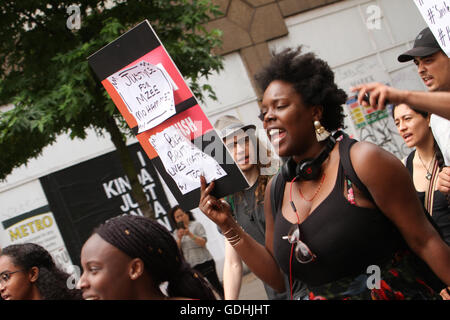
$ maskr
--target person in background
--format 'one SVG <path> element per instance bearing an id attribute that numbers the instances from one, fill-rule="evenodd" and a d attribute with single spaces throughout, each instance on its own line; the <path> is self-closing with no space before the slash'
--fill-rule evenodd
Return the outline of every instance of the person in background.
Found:
<path id="1" fill-rule="evenodd" d="M 196 221 L 191 211 L 184 211 L 178 205 L 170 209 L 169 216 L 172 221 L 177 227 L 174 233 L 175 238 L 178 246 L 181 250 L 186 260 L 190 265 L 194 269 L 201 273 L 211 284 L 222 299 L 224 295 L 224 291 L 217 274 L 215 262 L 211 254 L 206 246 L 207 239 L 205 230 L 202 224 Z"/>
<path id="2" fill-rule="evenodd" d="M 420 200 L 434 221 L 446 243 L 450 245 L 450 207 L 445 195 L 437 189 L 437 180 L 439 171 L 443 166 L 443 156 L 435 140 L 429 125 L 430 119 L 430 115 L 426 112 L 412 108 L 406 104 L 394 105 L 392 113 L 397 130 L 409 148 L 416 148 L 407 157 L 404 162 L 413 179 L 413 182 Z"/>
<path id="3" fill-rule="evenodd" d="M 271 176 L 269 168 L 273 167 L 280 168 L 275 164 L 276 160 L 272 158 L 255 133 L 256 126 L 252 125 L 246 125 L 234 116 L 226 115 L 219 118 L 214 125 L 234 159 L 249 183 L 250 187 L 225 198 L 231 207 L 232 213 L 238 224 L 245 229 L 247 233 L 259 243 L 264 246 L 265 240 L 264 196 L 267 183 Z M 223 274 L 225 294 L 225 299 L 234 300 L 239 298 L 243 272 L 243 261 L 229 242 L 225 240 L 225 256 Z M 278 293 L 265 283 L 263 283 L 267 296 L 269 300 L 284 300 L 289 298 L 288 292 Z M 300 299 L 307 294 L 304 286 L 297 282 L 295 299 Z"/>
<path id="4" fill-rule="evenodd" d="M 81 253 L 81 261 L 83 272 L 77 285 L 82 291 L 84 300 L 157 300 L 196 299 L 215 300 L 215 296 L 208 282 L 197 272 L 186 263 L 171 233 L 162 225 L 155 220 L 140 216 L 128 215 L 122 215 L 109 219 L 98 227 L 84 244 Z M 163 292 L 162 287 L 167 283 L 167 293 Z"/>
<path id="5" fill-rule="evenodd" d="M 70 275 L 59 269 L 55 264 L 53 259 L 47 250 L 38 244 L 30 243 L 11 245 L 3 248 L 0 253 L 0 293 L 3 300 L 81 300 L 81 292 L 76 289 L 69 289 L 67 283 Z"/>
<path id="6" fill-rule="evenodd" d="M 260 245 L 240 227 L 232 217 L 230 205 L 212 196 L 214 181 L 207 185 L 204 177 L 200 177 L 201 187 L 199 207 L 219 228 L 250 269 L 260 278 L 279 292 L 286 291 L 283 273 L 306 284 L 310 299 L 440 299 L 439 292 L 450 285 L 450 248 L 441 238 L 427 218 L 407 170 L 395 156 L 372 143 L 355 141 L 339 130 L 343 125 L 343 106 L 348 96 L 335 84 L 333 72 L 327 63 L 311 53 L 304 53 L 299 47 L 286 49 L 274 55 L 269 64 L 257 75 L 256 80 L 264 93 L 260 109 L 265 131 L 280 157 L 289 157 L 282 169 L 267 185 L 264 203 L 266 223 L 265 246 Z M 442 282 L 432 291 L 414 267 L 417 256 L 424 260 Z M 379 272 L 378 280 L 371 286 L 368 270 L 375 266 Z M 275 183 L 276 196 L 271 198 L 271 183 Z M 277 203 L 276 212 L 272 213 L 272 200 Z"/>
<path id="7" fill-rule="evenodd" d="M 417 36 L 414 42 L 413 48 L 398 56 L 398 62 L 404 62 L 413 61 L 417 67 L 418 74 L 429 91 L 428 93 L 424 92 L 401 90 L 378 83 L 369 83 L 356 86 L 350 89 L 358 94 L 358 100 L 360 104 L 365 105 L 369 104 L 377 109 L 384 109 L 386 104 L 391 103 L 397 104 L 404 103 L 431 114 L 430 125 L 438 145 L 443 155 L 445 166 L 441 170 L 439 174 L 437 184 L 440 191 L 445 194 L 450 194 L 450 76 L 450 59 L 442 50 L 438 42 L 429 28 L 424 28 Z M 368 101 L 363 100 L 368 92 L 370 95 Z"/>

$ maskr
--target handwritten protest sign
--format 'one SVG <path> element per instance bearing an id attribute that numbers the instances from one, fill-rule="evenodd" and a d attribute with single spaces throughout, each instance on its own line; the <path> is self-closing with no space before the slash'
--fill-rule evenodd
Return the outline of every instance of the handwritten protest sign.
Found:
<path id="1" fill-rule="evenodd" d="M 157 67 L 145 61 L 141 61 L 133 66 L 117 72 L 107 78 L 118 92 L 130 112 L 135 118 L 138 124 L 138 133 L 142 132 L 156 126 L 176 113 L 173 95 L 173 90 L 170 81 L 163 71 Z"/>
<path id="2" fill-rule="evenodd" d="M 450 57 L 450 1 L 446 0 L 414 0 L 415 3 L 424 19 L 435 37 L 440 45 L 443 51 Z"/>
<path id="3" fill-rule="evenodd" d="M 220 178 L 226 175 L 226 173 L 215 159 L 203 152 L 188 140 L 179 130 L 172 126 L 170 126 L 163 131 L 150 137 L 150 142 L 159 155 L 164 166 L 168 174 L 175 180 L 178 187 L 182 194 L 185 194 L 200 187 L 199 179 L 202 174 L 208 183 L 212 181 Z"/>
<path id="4" fill-rule="evenodd" d="M 215 186 L 211 194 L 220 198 L 247 188 L 248 182 L 201 108 L 173 61 L 162 44 L 148 21 L 144 21 L 89 57 L 89 63 L 149 158 L 182 208 L 186 211 L 198 207 L 200 195 L 200 182 L 199 175 L 203 174 L 208 182 L 215 180 Z M 175 140 L 177 144 L 171 144 Z M 170 142 L 165 138 L 170 138 Z"/>

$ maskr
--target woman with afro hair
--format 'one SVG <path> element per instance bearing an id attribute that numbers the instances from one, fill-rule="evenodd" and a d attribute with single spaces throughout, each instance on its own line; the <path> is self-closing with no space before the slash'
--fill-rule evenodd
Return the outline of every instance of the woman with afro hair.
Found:
<path id="1" fill-rule="evenodd" d="M 201 176 L 201 193 L 199 207 L 219 228 L 244 261 L 257 276 L 280 292 L 284 290 L 283 272 L 289 277 L 291 282 L 296 279 L 306 284 L 309 290 L 309 299 L 439 299 L 439 292 L 450 283 L 450 249 L 427 219 L 407 170 L 396 157 L 374 144 L 351 139 L 342 131 L 344 114 L 342 106 L 347 98 L 346 93 L 335 85 L 333 72 L 326 62 L 318 58 L 312 53 L 304 53 L 300 47 L 286 49 L 274 55 L 268 65 L 255 77 L 263 93 L 260 110 L 264 128 L 279 156 L 288 158 L 279 173 L 268 183 L 265 194 L 266 241 L 264 247 L 253 240 L 233 219 L 228 205 L 210 194 L 215 182 L 206 185 L 205 179 Z M 425 282 L 425 272 L 429 266 L 438 278 L 433 284 Z"/>

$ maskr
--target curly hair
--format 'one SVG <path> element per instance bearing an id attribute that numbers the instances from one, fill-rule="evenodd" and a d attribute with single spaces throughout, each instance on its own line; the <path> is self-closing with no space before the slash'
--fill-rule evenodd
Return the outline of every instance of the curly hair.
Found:
<path id="1" fill-rule="evenodd" d="M 205 300 L 216 300 L 215 296 L 209 284 L 202 275 L 196 272 L 185 260 L 179 249 L 175 240 L 168 230 L 162 225 L 156 221 L 145 217 L 125 214 L 117 217 L 111 218 L 94 230 L 101 238 L 123 252 L 131 258 L 140 258 L 144 263 L 145 270 L 148 272 L 154 283 L 157 286 L 168 280 L 168 287 L 167 289 L 169 296 L 180 296 Z"/>
<path id="2" fill-rule="evenodd" d="M 48 251 L 38 244 L 32 243 L 26 243 L 7 246 L 0 251 L 0 256 L 7 256 L 11 258 L 13 264 L 25 270 L 29 270 L 33 267 L 37 267 L 39 270 L 39 274 L 36 285 L 44 300 L 77 300 L 81 299 L 81 291 L 77 289 L 69 289 L 67 285 L 67 280 L 70 275 L 58 268 Z"/>
<path id="3" fill-rule="evenodd" d="M 342 105 L 347 101 L 347 95 L 343 90 L 338 88 L 334 81 L 334 73 L 326 62 L 316 57 L 314 53 L 302 53 L 302 46 L 295 48 L 287 48 L 278 53 L 272 52 L 273 56 L 269 64 L 260 71 L 255 77 L 256 82 L 262 90 L 264 92 L 272 81 L 279 80 L 285 81 L 292 84 L 297 93 L 301 96 L 303 103 L 307 106 L 321 106 L 323 109 L 321 123 L 327 130 L 332 131 L 337 130 L 344 127 L 344 114 Z"/>

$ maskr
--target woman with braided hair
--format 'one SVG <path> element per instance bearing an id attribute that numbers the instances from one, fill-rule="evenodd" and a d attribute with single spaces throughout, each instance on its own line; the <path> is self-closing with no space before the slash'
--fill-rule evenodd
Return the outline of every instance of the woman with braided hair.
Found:
<path id="1" fill-rule="evenodd" d="M 186 299 L 215 299 L 215 295 L 206 280 L 186 263 L 174 239 L 168 230 L 156 221 L 144 217 L 131 215 L 122 215 L 108 220 L 97 228 L 83 246 L 81 253 L 81 262 L 83 269 L 83 273 L 78 283 L 79 288 L 83 291 L 83 298 L 87 300 L 141 300 Z M 161 290 L 159 285 L 168 281 L 167 297 Z"/>
<path id="2" fill-rule="evenodd" d="M 81 291 L 74 289 L 68 289 L 67 282 L 69 275 L 57 267 L 48 251 L 41 246 L 33 243 L 26 243 L 7 246 L 1 250 L 0 257 L 0 290 L 1 298 L 5 300 L 77 300 L 81 299 Z"/>

